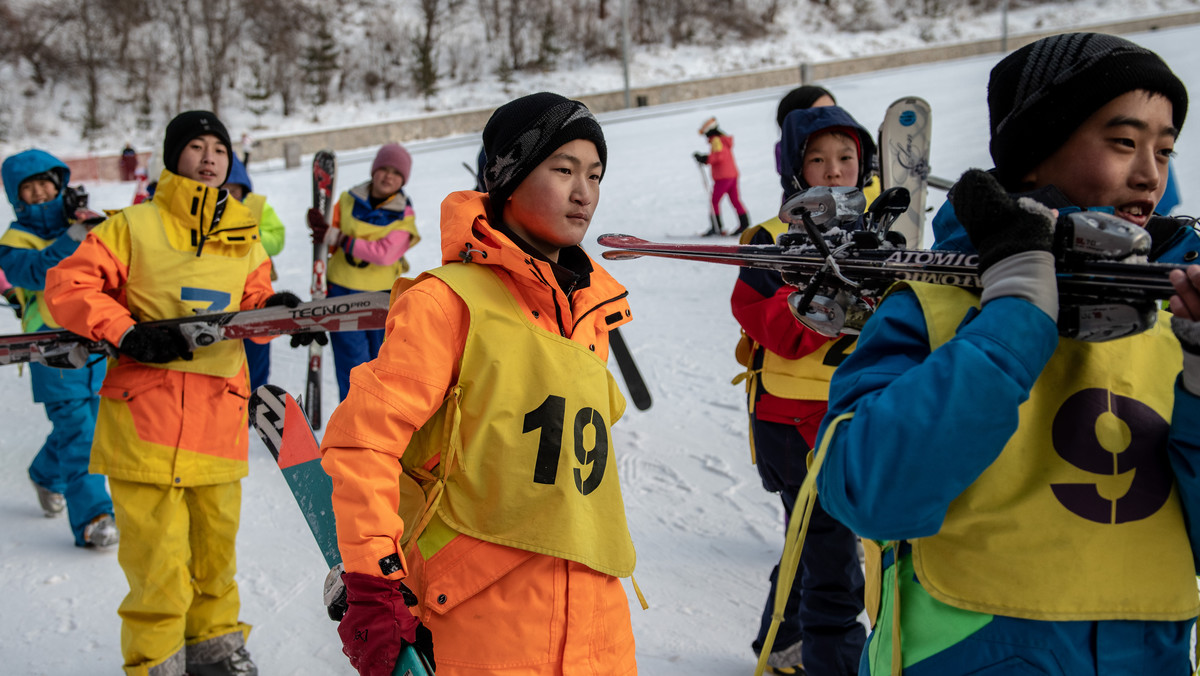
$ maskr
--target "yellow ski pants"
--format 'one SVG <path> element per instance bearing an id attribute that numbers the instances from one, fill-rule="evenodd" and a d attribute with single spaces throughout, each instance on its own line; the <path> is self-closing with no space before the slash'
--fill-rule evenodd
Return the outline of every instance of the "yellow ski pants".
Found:
<path id="1" fill-rule="evenodd" d="M 238 621 L 240 598 L 234 577 L 236 570 L 235 540 L 240 521 L 241 481 L 194 487 L 175 487 L 110 479 L 116 523 L 121 535 L 117 557 L 131 589 L 117 610 L 122 619 L 121 646 L 126 673 L 132 676 L 170 676 L 183 673 L 185 662 L 202 663 L 217 661 L 243 645 L 251 627 Z"/>

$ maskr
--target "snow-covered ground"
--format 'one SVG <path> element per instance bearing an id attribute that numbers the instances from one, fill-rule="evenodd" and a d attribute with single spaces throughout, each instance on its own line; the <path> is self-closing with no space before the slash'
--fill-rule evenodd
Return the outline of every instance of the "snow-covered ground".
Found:
<path id="1" fill-rule="evenodd" d="M 739 332 L 727 305 L 736 269 L 698 263 L 648 259 L 605 264 L 629 289 L 635 322 L 622 330 L 652 390 L 655 405 L 644 413 L 632 408 L 613 430 L 630 524 L 639 555 L 637 579 L 651 607 L 644 612 L 630 595 L 641 672 L 649 676 L 752 674 L 754 658 L 749 648 L 766 594 L 768 574 L 781 549 L 783 530 L 779 499 L 763 491 L 749 458 L 743 389 L 729 381 L 740 370 L 732 355 Z M 7 415 L 0 451 L 10 468 L 0 480 L 0 673 L 78 675 L 120 671 L 118 606 L 127 588 L 114 553 L 74 549 L 65 521 L 43 519 L 25 470 L 49 428 L 40 407 L 30 402 L 28 382 L 17 367 L 0 367 L 0 407 Z M 777 211 L 780 189 L 773 165 L 774 110 L 784 88 L 600 116 L 609 145 L 609 166 L 591 235 L 620 231 L 654 239 L 704 230 L 706 197 L 691 152 L 704 148 L 696 127 L 712 114 L 736 137 L 742 196 L 756 222 Z M 248 648 L 266 674 L 352 674 L 320 599 L 325 567 L 281 476 L 258 439 L 251 441 L 251 472 L 246 480 L 239 550 L 242 619 L 254 625 Z M 888 102 L 913 93 L 928 99 L 934 109 L 932 166 L 935 174 L 953 177 L 970 166 L 988 166 L 985 91 L 988 71 L 998 58 L 992 56 L 827 81 L 843 105 L 869 129 L 877 128 Z M 416 272 L 438 265 L 437 220 L 440 198 L 473 182 L 460 163 L 473 161 L 479 139 L 471 136 L 411 143 L 414 177 L 409 187 L 425 239 L 409 256 Z M 306 170 L 253 172 L 257 191 L 266 194 L 288 227 L 290 242 L 276 261 L 281 277 L 276 287 L 306 294 L 309 249 L 302 220 L 311 194 Z M 1193 91 L 1200 91 L 1199 27 L 1130 36 L 1161 54 Z M 295 392 L 304 387 L 305 355 L 276 340 L 272 381 Z M 1179 139 L 1177 165 L 1185 196 L 1200 178 L 1200 134 L 1191 123 Z M 366 179 L 373 149 L 341 153 L 338 191 Z M 130 184 L 88 184 L 95 207 L 128 205 Z M 325 377 L 325 410 L 337 404 L 332 370 Z M 0 333 L 19 331 L 15 319 L 0 316 Z M 928 205 L 936 210 L 943 196 L 933 190 Z M 600 249 L 589 236 L 587 247 L 598 257 Z M 12 218 L 4 203 L 0 223 Z M 1197 206 L 1185 197 L 1184 211 Z"/>

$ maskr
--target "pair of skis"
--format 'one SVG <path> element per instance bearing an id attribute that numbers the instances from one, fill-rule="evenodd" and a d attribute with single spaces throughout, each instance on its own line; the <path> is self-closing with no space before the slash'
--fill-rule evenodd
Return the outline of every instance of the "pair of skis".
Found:
<path id="1" fill-rule="evenodd" d="M 867 211 L 867 226 L 859 231 L 839 227 L 862 218 L 864 201 L 856 188 L 816 187 L 798 194 L 784 204 L 779 217 L 793 227 L 774 245 L 711 245 L 650 242 L 630 235 L 610 234 L 598 237 L 599 244 L 615 249 L 602 254 L 607 259 L 627 259 L 645 256 L 673 258 L 780 271 L 785 282 L 797 288 L 787 300 L 795 318 L 809 328 L 828 337 L 859 332 L 883 294 L 896 281 L 914 281 L 981 289 L 977 255 L 950 251 L 911 250 L 894 245 L 889 226 L 908 206 L 908 194 L 899 187 L 883 193 Z M 1058 320 L 1060 336 L 1097 343 L 1139 333 L 1155 325 L 1159 303 L 1175 294 L 1168 274 L 1185 266 L 1144 262 L 1152 245 L 1147 231 L 1111 214 L 1084 211 L 1060 217 L 1053 242 L 1060 303 Z"/>

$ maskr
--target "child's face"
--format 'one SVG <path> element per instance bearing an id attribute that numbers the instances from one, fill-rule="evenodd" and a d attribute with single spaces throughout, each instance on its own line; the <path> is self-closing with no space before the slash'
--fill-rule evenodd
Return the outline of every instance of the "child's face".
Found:
<path id="1" fill-rule="evenodd" d="M 232 197 L 240 202 L 244 200 L 245 196 L 245 188 L 240 184 L 225 184 L 224 187 Z"/>
<path id="2" fill-rule="evenodd" d="M 403 186 L 405 182 L 404 176 L 396 169 L 392 167 L 382 167 L 373 172 L 370 192 L 372 197 L 376 199 L 380 199 L 391 196 L 400 190 Z"/>
<path id="3" fill-rule="evenodd" d="M 33 205 L 45 203 L 54 199 L 58 193 L 58 189 L 52 181 L 41 178 L 37 178 L 24 181 L 19 185 L 18 192 L 19 199 L 26 204 Z"/>
<path id="4" fill-rule="evenodd" d="M 603 167 L 594 143 L 588 140 L 576 139 L 563 145 L 541 163 L 519 184 L 504 208 L 504 220 L 516 233 L 553 261 L 557 261 L 559 249 L 576 245 L 583 241 L 599 199 L 599 185 Z"/>
<path id="5" fill-rule="evenodd" d="M 1171 102 L 1162 96 L 1137 89 L 1119 96 L 1091 115 L 1068 139 L 1064 145 L 1027 175 L 1026 180 L 1034 189 L 1053 184 L 1078 207 L 1114 207 L 1117 215 L 1143 227 L 1165 191 L 1169 161 L 1178 131 L 1173 127 Z"/>
<path id="6" fill-rule="evenodd" d="M 194 180 L 213 188 L 219 188 L 227 177 L 230 161 L 227 148 L 215 135 L 205 134 L 189 141 L 181 152 L 177 166 L 177 173 L 181 176 Z"/>
<path id="7" fill-rule="evenodd" d="M 851 187 L 857 184 L 859 169 L 858 152 L 855 144 L 846 134 L 825 132 L 813 136 L 807 143 L 803 160 L 802 178 L 808 186 Z"/>

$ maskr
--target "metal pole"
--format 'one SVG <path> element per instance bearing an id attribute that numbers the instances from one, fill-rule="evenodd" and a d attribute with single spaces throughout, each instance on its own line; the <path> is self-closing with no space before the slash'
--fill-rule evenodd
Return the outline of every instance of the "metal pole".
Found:
<path id="1" fill-rule="evenodd" d="M 631 108 L 631 99 L 629 69 L 630 35 L 629 28 L 629 10 L 628 6 L 629 0 L 621 0 L 622 30 L 622 65 L 624 84 L 624 104 L 625 108 Z"/>
<path id="2" fill-rule="evenodd" d="M 1002 13 L 1002 31 L 1001 42 L 1002 52 L 1007 53 L 1008 51 L 1008 14 L 1009 0 L 1003 0 L 1001 5 Z"/>

